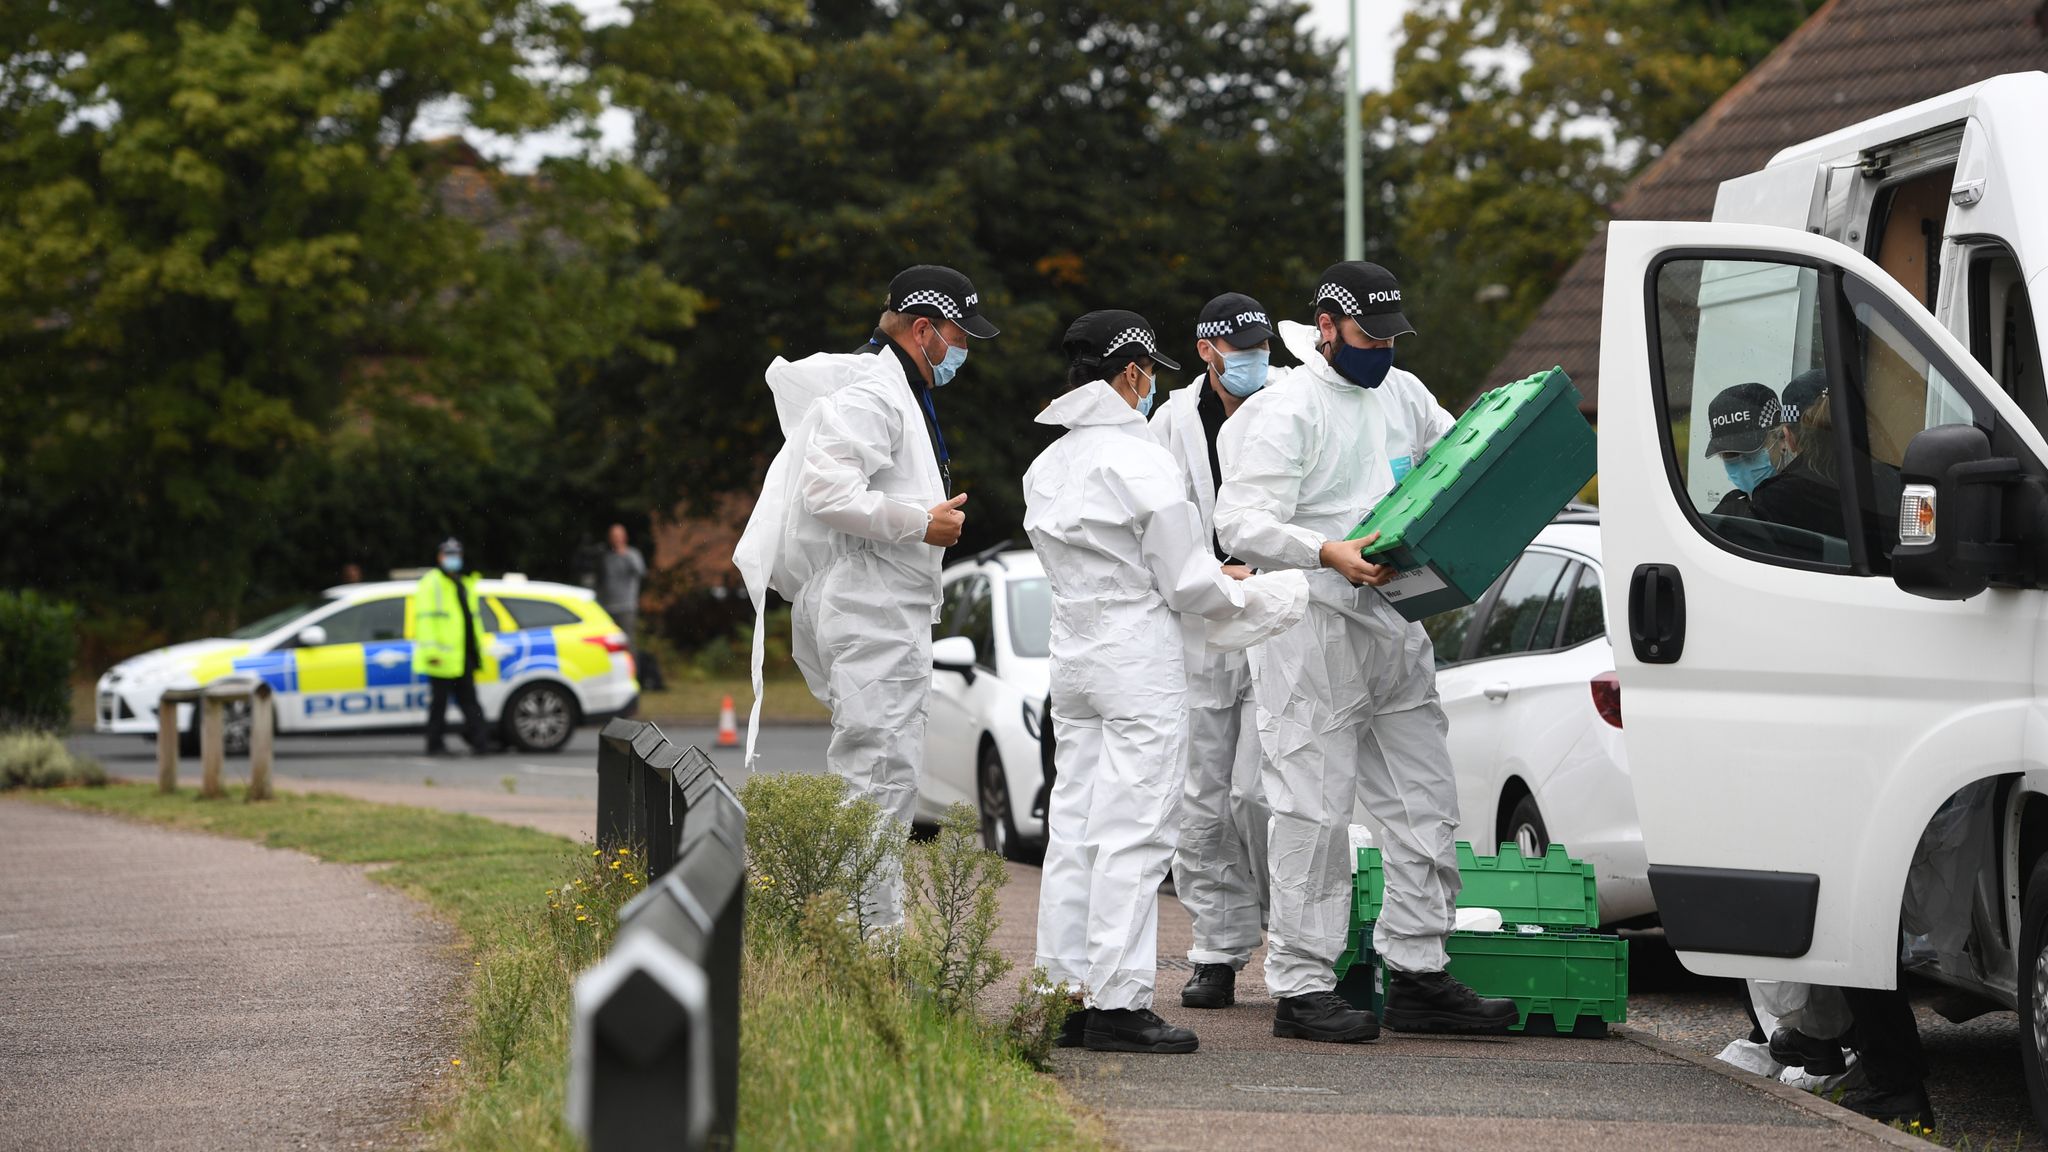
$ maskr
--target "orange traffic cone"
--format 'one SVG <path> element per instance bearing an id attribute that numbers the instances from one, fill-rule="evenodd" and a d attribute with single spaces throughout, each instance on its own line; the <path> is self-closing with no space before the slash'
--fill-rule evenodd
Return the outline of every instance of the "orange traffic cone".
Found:
<path id="1" fill-rule="evenodd" d="M 716 743 L 720 747 L 737 746 L 739 741 L 733 698 L 729 693 L 723 697 Z"/>

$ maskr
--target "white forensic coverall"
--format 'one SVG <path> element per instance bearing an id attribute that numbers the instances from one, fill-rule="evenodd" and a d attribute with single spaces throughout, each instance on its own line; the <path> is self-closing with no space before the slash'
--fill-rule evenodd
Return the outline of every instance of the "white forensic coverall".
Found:
<path id="1" fill-rule="evenodd" d="M 817 354 L 794 363 L 778 358 L 766 373 L 788 441 L 775 459 L 735 556 L 757 610 L 753 674 L 756 701 L 749 720 L 747 762 L 752 765 L 762 686 L 765 591 L 771 587 L 793 602 L 793 655 L 813 694 L 832 711 L 827 766 L 849 782 L 849 796 L 871 798 L 907 832 L 913 818 L 926 725 L 933 625 L 937 618 L 943 550 L 924 542 L 930 508 L 948 499 L 923 415 L 901 359 L 886 347 L 874 354 Z M 879 879 L 862 900 L 869 924 L 889 928 L 902 923 L 900 874 Z"/>
<path id="2" fill-rule="evenodd" d="M 1396 484 L 1392 461 L 1398 455 L 1415 464 L 1455 422 L 1416 377 L 1396 368 L 1377 389 L 1362 389 L 1343 378 L 1315 351 L 1315 328 L 1283 321 L 1279 334 L 1304 367 L 1274 375 L 1224 426 L 1218 453 L 1225 473 L 1214 518 L 1221 544 L 1236 557 L 1265 569 L 1307 569 L 1311 600 L 1303 622 L 1262 645 L 1252 657 L 1269 826 L 1270 903 L 1266 981 L 1276 998 L 1335 988 L 1333 964 L 1345 946 L 1352 894 L 1348 826 L 1356 797 L 1380 827 L 1387 892 L 1373 947 L 1396 970 L 1426 972 L 1445 967 L 1444 938 L 1453 927 L 1459 880 L 1453 843 L 1460 818 L 1429 638 L 1420 623 L 1406 622 L 1373 587 L 1354 587 L 1336 571 L 1319 567 L 1324 542 L 1343 539 Z"/>
<path id="3" fill-rule="evenodd" d="M 1221 571 L 1174 460 L 1151 436 L 1143 417 L 1105 381 L 1095 381 L 1056 399 L 1036 420 L 1071 429 L 1033 461 L 1024 478 L 1026 530 L 1052 585 L 1051 696 L 1057 775 L 1049 806 L 1049 838 L 1042 875 L 1036 957 L 1053 982 L 1084 989 L 1090 1008 L 1148 1009 L 1155 984 L 1158 892 L 1176 843 L 1185 758 L 1187 649 L 1220 642 L 1204 616 L 1241 631 L 1224 643 L 1249 644 L 1297 621 L 1305 607 L 1307 584 L 1294 572 L 1236 582 Z"/>
<path id="4" fill-rule="evenodd" d="M 1253 717 L 1248 659 L 1243 651 L 1208 653 L 1185 670 L 1188 686 L 1188 765 L 1178 843 L 1172 865 L 1175 889 L 1192 922 L 1191 964 L 1224 964 L 1241 971 L 1260 942 L 1264 931 L 1267 883 L 1267 812 L 1260 779 L 1262 758 Z M 1212 538 L 1216 480 L 1211 471 L 1208 437 L 1199 409 L 1204 391 L 1212 387 L 1205 373 L 1197 383 L 1173 392 L 1150 420 L 1152 430 L 1181 468 L 1188 498 L 1197 508 L 1205 542 Z"/>

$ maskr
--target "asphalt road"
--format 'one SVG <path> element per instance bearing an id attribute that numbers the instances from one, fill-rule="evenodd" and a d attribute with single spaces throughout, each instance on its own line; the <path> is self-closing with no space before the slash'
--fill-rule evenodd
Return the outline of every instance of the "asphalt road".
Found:
<path id="1" fill-rule="evenodd" d="M 481 757 L 423 757 L 421 736 L 285 737 L 276 746 L 278 775 L 307 785 L 327 781 L 412 791 L 413 800 L 366 794 L 364 798 L 419 802 L 419 784 L 468 793 L 506 793 L 561 807 L 559 800 L 589 801 L 594 816 L 596 729 L 584 729 L 560 752 L 548 756 L 512 753 Z M 2001 1011 L 1958 1025 L 1939 1018 L 1927 1005 L 1933 995 L 1922 994 L 1919 1016 L 1932 1070 L 1929 1086 L 1946 1143 L 1966 1138 L 1973 1148 L 2048 1149 L 2035 1131 L 2020 1069 L 2020 1037 L 2016 1015 Z M 1692 976 L 1654 936 L 1638 939 L 1632 948 L 1630 1025 L 1691 1050 L 1710 1055 L 1747 1030 L 1734 983 Z M 764 771 L 816 771 L 822 764 L 829 730 L 821 726 L 774 726 L 761 731 L 761 752 Z M 74 750 L 97 757 L 117 776 L 154 777 L 154 745 L 142 738 L 87 735 L 72 737 Z M 665 724 L 662 729 L 675 741 L 705 749 L 734 788 L 745 782 L 741 748 L 718 748 L 712 728 Z M 1186 965 L 1175 950 L 1161 947 L 1161 969 L 1179 970 Z M 1162 973 L 1161 986 L 1177 988 L 1185 975 Z M 245 772 L 244 761 L 229 760 L 230 778 Z"/>

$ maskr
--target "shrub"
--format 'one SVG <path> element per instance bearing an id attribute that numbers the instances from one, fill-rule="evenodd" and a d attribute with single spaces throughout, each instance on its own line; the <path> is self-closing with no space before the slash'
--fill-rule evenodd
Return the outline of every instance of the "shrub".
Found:
<path id="1" fill-rule="evenodd" d="M 991 943 L 999 921 L 998 893 L 1009 877 L 999 856 L 981 847 L 979 816 L 966 804 L 955 804 L 947 812 L 935 838 L 910 845 L 905 864 L 905 906 L 908 929 L 901 946 L 901 966 L 912 985 L 924 991 L 941 1010 L 953 1015 L 972 1011 L 982 992 L 1008 972 L 1011 965 Z"/>
<path id="2" fill-rule="evenodd" d="M 0 652 L 6 655 L 0 662 L 0 725 L 60 730 L 69 726 L 71 681 L 76 655 L 75 614 L 70 605 L 46 599 L 31 591 L 11 592 L 0 590 Z"/>
<path id="3" fill-rule="evenodd" d="M 1035 966 L 1021 981 L 1016 1001 L 1004 1029 L 1004 1038 L 1013 1053 L 1038 1071 L 1051 1071 L 1050 1059 L 1057 1038 L 1068 1016 L 1079 1007 L 1072 989 L 1067 984 L 1049 985 L 1047 969 Z"/>
<path id="4" fill-rule="evenodd" d="M 748 815 L 746 837 L 749 877 L 749 923 L 790 940 L 801 938 L 806 907 L 817 897 L 835 893 L 863 941 L 873 935 L 872 913 L 858 897 L 889 871 L 900 867 L 907 831 L 885 816 L 872 799 L 847 799 L 845 781 L 833 775 L 753 775 L 743 787 L 740 799 Z"/>
<path id="5" fill-rule="evenodd" d="M 0 791 L 16 788 L 46 789 L 74 785 L 103 787 L 107 781 L 105 770 L 97 761 L 72 755 L 55 735 L 38 729 L 0 733 Z"/>

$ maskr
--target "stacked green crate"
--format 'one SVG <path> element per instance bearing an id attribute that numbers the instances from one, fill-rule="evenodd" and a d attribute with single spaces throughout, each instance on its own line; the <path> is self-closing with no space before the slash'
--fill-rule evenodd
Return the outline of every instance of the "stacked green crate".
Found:
<path id="1" fill-rule="evenodd" d="M 1515 1032 L 1582 1036 L 1604 1036 L 1608 1024 L 1626 1020 L 1627 941 L 1587 931 L 1598 924 L 1595 884 L 1590 863 L 1571 859 L 1563 846 L 1553 844 L 1544 856 L 1525 860 L 1513 844 L 1501 844 L 1498 857 L 1477 857 L 1468 843 L 1457 844 L 1462 886 L 1458 906 L 1500 910 L 1505 924 L 1499 932 L 1453 932 L 1446 942 L 1450 974 L 1485 996 L 1514 998 L 1521 1013 Z M 1384 875 L 1378 849 L 1361 849 L 1348 950 L 1337 961 L 1338 991 L 1355 1006 L 1380 1012 L 1384 985 L 1384 969 L 1371 945 L 1373 927 L 1384 898 Z"/>
<path id="2" fill-rule="evenodd" d="M 1580 395 L 1562 369 L 1553 369 L 1484 393 L 1349 536 L 1380 535 L 1365 555 L 1396 567 L 1401 575 L 1380 590 L 1406 619 L 1417 620 L 1476 601 L 1551 519 L 1595 474 L 1596 454 L 1593 430 L 1578 410 Z"/>

